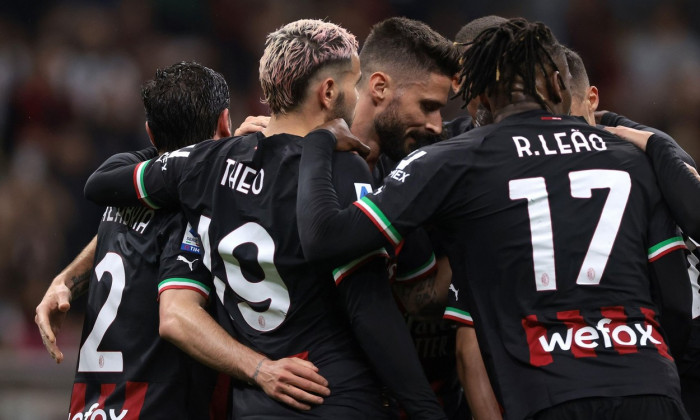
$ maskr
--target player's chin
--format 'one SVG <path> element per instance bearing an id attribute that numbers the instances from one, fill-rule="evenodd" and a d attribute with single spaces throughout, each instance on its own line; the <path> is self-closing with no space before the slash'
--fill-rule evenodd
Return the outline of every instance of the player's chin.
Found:
<path id="1" fill-rule="evenodd" d="M 432 144 L 440 140 L 440 136 L 436 134 L 426 133 L 415 133 L 410 136 L 406 137 L 404 144 L 406 153 L 408 154 L 418 149 Z"/>
<path id="2" fill-rule="evenodd" d="M 404 150 L 406 154 L 409 154 L 418 148 L 416 140 L 412 137 L 405 137 L 404 140 Z"/>

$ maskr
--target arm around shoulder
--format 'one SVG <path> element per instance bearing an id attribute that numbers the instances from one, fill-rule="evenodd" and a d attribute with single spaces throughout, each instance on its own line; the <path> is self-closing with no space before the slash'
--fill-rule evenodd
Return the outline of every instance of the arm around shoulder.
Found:
<path id="1" fill-rule="evenodd" d="M 157 156 L 157 152 L 154 153 L 155 149 L 151 147 L 142 151 L 117 154 L 109 158 L 89 177 L 84 189 L 84 194 L 87 199 L 94 202 L 99 205 L 108 206 L 123 206 L 140 205 L 135 189 L 134 180 L 134 171 L 138 164 L 147 159 Z"/>
<path id="2" fill-rule="evenodd" d="M 57 335 L 61 328 L 66 315 L 70 308 L 70 302 L 87 291 L 93 267 L 97 241 L 96 235 L 91 242 L 80 253 L 60 274 L 55 277 L 35 311 L 35 321 L 37 325 L 45 347 L 54 360 L 58 363 L 62 363 L 63 355 L 57 344 Z"/>

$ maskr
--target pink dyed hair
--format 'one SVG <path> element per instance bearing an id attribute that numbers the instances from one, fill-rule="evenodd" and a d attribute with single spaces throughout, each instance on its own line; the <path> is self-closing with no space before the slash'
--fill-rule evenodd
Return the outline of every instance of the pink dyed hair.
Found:
<path id="1" fill-rule="evenodd" d="M 327 65 L 345 61 L 350 62 L 352 55 L 357 54 L 358 44 L 356 38 L 345 29 L 332 23 L 319 20 L 302 19 L 288 24 L 269 34 L 266 40 L 266 45 L 259 67 L 260 80 L 264 95 L 264 102 L 269 104 L 272 114 L 284 114 L 294 109 L 302 100 L 310 78 L 321 68 Z"/>

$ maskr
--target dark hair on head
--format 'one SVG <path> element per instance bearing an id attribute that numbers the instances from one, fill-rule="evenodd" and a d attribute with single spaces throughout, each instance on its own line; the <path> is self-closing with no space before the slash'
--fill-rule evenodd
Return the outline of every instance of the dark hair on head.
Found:
<path id="1" fill-rule="evenodd" d="M 414 75 L 418 71 L 442 74 L 451 77 L 459 70 L 459 52 L 451 42 L 422 22 L 401 17 L 393 17 L 378 23 L 373 26 L 360 52 L 360 60 L 363 77 L 368 76 L 377 71 L 395 72 L 400 71 L 407 71 Z"/>
<path id="2" fill-rule="evenodd" d="M 564 46 L 564 52 L 570 72 L 572 77 L 571 82 L 571 91 L 572 95 L 585 95 L 584 90 L 590 86 L 589 78 L 583 61 L 579 54 L 572 50 Z"/>
<path id="3" fill-rule="evenodd" d="M 455 43 L 471 43 L 480 33 L 486 29 L 498 26 L 508 21 L 508 19 L 494 15 L 490 15 L 478 18 L 471 21 L 462 27 L 457 33 L 455 37 Z"/>
<path id="4" fill-rule="evenodd" d="M 549 28 L 541 22 L 532 23 L 522 18 L 515 18 L 495 27 L 484 30 L 469 46 L 463 53 L 463 67 L 460 74 L 461 89 L 456 95 L 462 97 L 466 103 L 482 94 L 497 93 L 508 93 L 515 81 L 522 80 L 524 93 L 535 99 L 543 108 L 548 108 L 545 100 L 536 89 L 536 80 L 539 72 L 546 75 L 559 70 L 553 58 L 563 53 L 562 48 Z M 550 93 L 553 89 L 550 78 L 546 78 L 547 88 Z"/>
<path id="5" fill-rule="evenodd" d="M 155 144 L 159 151 L 172 151 L 213 137 L 216 131 L 219 116 L 223 110 L 229 107 L 229 88 L 222 75 L 206 67 L 194 62 L 180 62 L 169 67 L 157 70 L 154 78 L 143 85 L 141 91 L 147 121 Z"/>

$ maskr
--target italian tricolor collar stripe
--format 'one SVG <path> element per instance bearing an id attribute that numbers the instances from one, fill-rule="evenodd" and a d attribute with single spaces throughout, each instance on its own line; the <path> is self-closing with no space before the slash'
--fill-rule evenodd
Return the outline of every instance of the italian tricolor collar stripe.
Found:
<path id="1" fill-rule="evenodd" d="M 133 179 L 135 190 L 137 194 L 137 198 L 146 206 L 152 209 L 158 209 L 159 207 L 154 204 L 152 200 L 149 199 L 146 192 L 143 178 L 144 172 L 150 161 L 140 162 L 134 169 Z"/>
<path id="2" fill-rule="evenodd" d="M 403 239 L 397 230 L 392 225 L 379 208 L 370 200 L 365 196 L 360 200 L 353 203 L 355 205 L 368 216 L 395 248 L 400 246 Z"/>
<path id="3" fill-rule="evenodd" d="M 648 249 L 648 258 L 649 262 L 655 261 L 667 254 L 678 249 L 685 249 L 686 247 L 684 242 L 681 237 L 673 237 L 656 245 Z"/>

